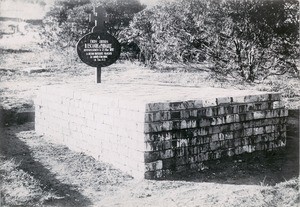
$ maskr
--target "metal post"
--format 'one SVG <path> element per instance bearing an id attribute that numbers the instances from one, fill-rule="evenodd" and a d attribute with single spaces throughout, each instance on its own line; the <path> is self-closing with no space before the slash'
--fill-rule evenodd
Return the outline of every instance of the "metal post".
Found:
<path id="1" fill-rule="evenodd" d="M 96 70 L 96 83 L 101 83 L 101 67 L 97 67 Z"/>

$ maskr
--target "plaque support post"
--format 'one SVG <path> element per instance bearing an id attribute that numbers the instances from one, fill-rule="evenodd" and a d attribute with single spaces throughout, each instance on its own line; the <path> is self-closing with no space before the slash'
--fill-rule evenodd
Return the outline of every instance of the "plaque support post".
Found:
<path id="1" fill-rule="evenodd" d="M 97 67 L 95 72 L 96 72 L 95 76 L 96 74 L 96 83 L 101 83 L 101 67 Z"/>

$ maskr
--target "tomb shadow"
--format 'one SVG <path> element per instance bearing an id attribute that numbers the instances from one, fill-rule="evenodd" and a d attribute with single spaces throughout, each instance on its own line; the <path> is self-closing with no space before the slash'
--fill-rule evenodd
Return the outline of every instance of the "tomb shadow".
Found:
<path id="1" fill-rule="evenodd" d="M 50 192 L 56 195 L 58 198 L 51 198 L 43 203 L 43 206 L 73 206 L 87 206 L 91 205 L 91 201 L 86 197 L 76 190 L 76 185 L 65 184 L 58 180 L 52 172 L 43 166 L 43 164 L 33 158 L 30 150 L 26 143 L 19 139 L 15 134 L 21 131 L 33 130 L 33 124 L 32 128 L 28 128 L 20 126 L 16 126 L 12 132 L 9 127 L 3 127 L 2 122 L 0 122 L 2 126 L 0 126 L 0 155 L 5 157 L 6 160 L 13 159 L 19 164 L 17 168 L 27 173 L 40 182 L 40 187 L 46 192 Z"/>
<path id="2" fill-rule="evenodd" d="M 284 148 L 269 152 L 260 151 L 249 154 L 244 154 L 236 156 L 224 158 L 223 159 L 210 161 L 204 163 L 208 169 L 197 171 L 192 170 L 188 171 L 178 172 L 163 178 L 163 180 L 177 180 L 193 182 L 210 182 L 226 184 L 251 185 L 273 185 L 299 176 L 299 110 L 289 110 L 289 114 L 287 124 L 287 134 L 286 145 Z"/>

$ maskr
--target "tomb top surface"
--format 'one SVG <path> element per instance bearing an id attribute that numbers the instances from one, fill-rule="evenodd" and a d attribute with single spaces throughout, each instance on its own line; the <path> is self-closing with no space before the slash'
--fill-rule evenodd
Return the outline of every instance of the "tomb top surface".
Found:
<path id="1" fill-rule="evenodd" d="M 212 88 L 191 87 L 168 85 L 128 84 L 124 83 L 114 84 L 108 84 L 78 84 L 58 85 L 54 85 L 42 87 L 42 90 L 47 93 L 52 93 L 56 94 L 60 96 L 73 96 L 74 94 L 80 96 L 90 96 L 101 99 L 106 98 L 122 100 L 127 100 L 142 103 L 169 102 L 183 101 L 194 100 L 202 100 L 218 98 L 225 97 L 240 97 L 252 95 L 271 94 L 271 93 L 252 90 L 238 90 L 234 89 Z"/>

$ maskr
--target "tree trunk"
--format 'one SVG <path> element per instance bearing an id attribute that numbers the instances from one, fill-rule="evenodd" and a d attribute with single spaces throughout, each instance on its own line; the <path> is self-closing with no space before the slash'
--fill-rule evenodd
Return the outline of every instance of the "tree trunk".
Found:
<path id="1" fill-rule="evenodd" d="M 255 78 L 254 69 L 255 65 L 253 64 L 251 64 L 249 70 L 249 74 L 248 79 L 250 82 L 254 82 Z"/>

